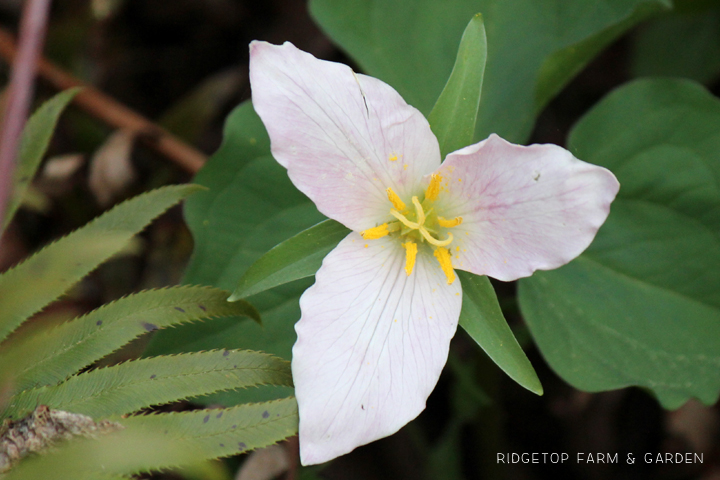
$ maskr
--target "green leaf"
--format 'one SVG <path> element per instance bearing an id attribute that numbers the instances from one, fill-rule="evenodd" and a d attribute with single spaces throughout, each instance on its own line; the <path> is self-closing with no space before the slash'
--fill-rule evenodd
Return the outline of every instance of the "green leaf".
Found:
<path id="1" fill-rule="evenodd" d="M 39 403 L 54 409 L 69 411 L 99 418 L 128 414 L 144 408 L 218 391 L 262 385 L 279 385 L 292 387 L 292 379 L 289 362 L 270 355 L 249 351 L 222 350 L 143 359 L 91 371 L 71 378 L 59 385 L 27 390 L 14 397 L 9 407 L 3 414 L 2 418 L 21 418 L 33 411 Z"/>
<path id="2" fill-rule="evenodd" d="M 720 8 L 716 7 L 706 11 L 669 15 L 657 19 L 643 26 L 634 38 L 631 60 L 631 73 L 635 76 L 678 76 L 687 77 L 702 82 L 709 82 L 720 76 Z"/>
<path id="3" fill-rule="evenodd" d="M 554 52 L 545 59 L 539 71 L 535 89 L 535 113 L 538 114 L 585 66 L 588 62 L 599 54 L 603 49 L 640 22 L 654 15 L 660 10 L 659 5 L 670 5 L 660 2 L 639 4 L 632 13 L 621 20 L 608 26 L 589 37 L 572 45 Z"/>
<path id="4" fill-rule="evenodd" d="M 82 278 L 125 246 L 129 240 L 153 219 L 174 204 L 202 188 L 194 185 L 164 187 L 138 196 L 115 207 L 76 231 L 44 248 L 19 265 L 0 275 L 0 341 L 28 318 L 56 299 Z"/>
<path id="5" fill-rule="evenodd" d="M 33 387 L 55 384 L 114 351 L 139 336 L 155 330 L 208 318 L 244 315 L 259 320 L 256 310 L 247 302 L 227 303 L 227 291 L 206 287 L 187 286 L 141 292 L 108 304 L 86 315 L 8 346 L 0 355 L 0 371 L 8 364 L 16 373 L 15 384 L 16 391 Z M 38 358 L 24 354 L 32 351 L 43 352 Z"/>
<path id="6" fill-rule="evenodd" d="M 172 441 L 181 440 L 193 449 L 195 454 L 208 459 L 233 455 L 254 449 L 268 446 L 296 434 L 298 422 L 296 401 L 293 397 L 275 401 L 253 404 L 241 405 L 226 409 L 217 409 L 130 417 L 120 422 L 131 431 L 136 428 L 157 432 L 165 432 L 165 436 Z"/>
<path id="7" fill-rule="evenodd" d="M 468 24 L 461 39 L 455 64 L 448 80 L 433 109 L 429 115 L 428 120 L 439 142 L 442 159 L 448 154 L 472 143 L 474 135 L 480 101 L 487 54 L 487 40 L 482 15 L 477 13 Z"/>
<path id="8" fill-rule="evenodd" d="M 452 152 L 472 143 L 481 96 L 487 52 L 486 33 L 482 17 L 479 13 L 470 21 L 462 37 L 455 65 L 448 81 L 429 117 L 429 121 L 438 139 L 443 157 Z M 521 385 L 535 393 L 542 395 L 542 387 L 532 366 L 509 328 L 500 308 L 493 288 L 488 279 L 465 272 L 457 272 L 463 284 L 463 302 L 459 323 L 470 335 L 507 374 Z"/>
<path id="9" fill-rule="evenodd" d="M 44 156 L 55 129 L 58 120 L 63 111 L 81 88 L 72 88 L 57 95 L 43 104 L 29 119 L 23 131 L 20 146 L 17 166 L 14 174 L 13 191 L 4 216 L 4 223 L 0 228 L 0 233 L 5 230 L 21 203 L 24 195 L 38 168 Z"/>
<path id="10" fill-rule="evenodd" d="M 310 6 L 311 13 L 323 30 L 353 58 L 367 74 L 377 77 L 393 86 L 407 101 L 425 114 L 429 113 L 450 74 L 462 33 L 469 19 L 479 12 L 483 14 L 488 42 L 488 62 L 483 85 L 483 99 L 474 136 L 475 142 L 494 132 L 513 142 L 525 142 L 533 126 L 537 113 L 549 99 L 537 94 L 538 84 L 544 83 L 543 91 L 555 93 L 603 47 L 616 38 L 620 31 L 607 35 L 608 29 L 633 17 L 638 9 L 648 5 L 655 10 L 670 6 L 669 0 L 595 0 L 579 2 L 574 0 L 452 0 L 440 2 L 435 0 L 311 0 Z M 543 65 L 552 55 L 562 51 L 566 52 L 550 71 L 560 84 L 549 85 L 542 78 Z M 583 48 L 583 55 L 567 54 L 596 36 L 598 43 L 591 49 Z"/>
<path id="11" fill-rule="evenodd" d="M 300 279 L 313 276 L 321 266 L 323 258 L 344 238 L 349 234 L 350 230 L 334 220 L 326 220 L 316 225 L 303 231 L 273 248 L 264 255 L 247 270 L 240 280 L 238 286 L 229 299 L 233 301 Z"/>
<path id="12" fill-rule="evenodd" d="M 184 281 L 188 283 L 210 284 L 232 292 L 247 269 L 274 246 L 325 219 L 305 196 L 298 192 L 288 179 L 286 171 L 270 156 L 269 139 L 261 122 L 248 101 L 233 111 L 227 120 L 223 145 L 194 179 L 196 183 L 207 186 L 209 190 L 194 196 L 185 206 L 186 220 L 195 240 L 195 248 Z M 253 296 L 251 300 L 263 318 L 263 328 L 254 323 L 230 318 L 207 323 L 199 323 L 159 332 L 152 340 L 147 355 L 153 355 L 220 348 L 257 349 L 290 360 L 292 346 L 296 338 L 293 326 L 300 316 L 298 301 L 300 295 L 310 284 L 312 280 L 301 280 Z M 291 389 L 280 387 L 224 393 L 202 401 L 217 402 L 257 401 L 278 390 L 278 398 L 292 393 Z"/>
<path id="13" fill-rule="evenodd" d="M 540 272 L 520 282 L 519 304 L 538 346 L 553 369 L 574 387 L 593 392 L 635 385 L 650 389 L 666 408 L 676 408 L 693 396 L 710 405 L 717 401 L 720 390 L 720 281 L 717 271 L 720 258 L 720 101 L 694 82 L 674 80 L 635 81 L 611 93 L 580 121 L 570 136 L 570 146 L 578 158 L 610 168 L 620 180 L 621 189 L 607 221 L 588 250 L 579 259 L 553 272 Z"/>
<path id="14" fill-rule="evenodd" d="M 160 431 L 148 431 L 138 427 L 100 436 L 98 439 L 82 438 L 62 443 L 40 455 L 32 456 L 24 460 L 4 476 L 2 480 L 65 480 L 69 479 L 86 480 L 113 480 L 141 472 L 180 466 L 206 480 L 221 480 L 226 478 L 221 465 L 203 461 L 207 457 L 206 453 L 195 450 L 190 442 L 169 438 Z"/>
<path id="15" fill-rule="evenodd" d="M 494 290 L 487 277 L 474 275 L 463 271 L 456 271 L 462 283 L 463 293 L 463 300 L 459 323 L 463 328 L 504 372 L 519 384 L 534 393 L 543 395 L 543 388 L 531 364 L 513 334 L 502 313 Z"/>

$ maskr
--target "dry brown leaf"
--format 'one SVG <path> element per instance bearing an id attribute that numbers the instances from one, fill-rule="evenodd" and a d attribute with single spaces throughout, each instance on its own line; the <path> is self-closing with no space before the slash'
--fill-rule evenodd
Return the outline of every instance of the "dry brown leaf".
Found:
<path id="1" fill-rule="evenodd" d="M 252 452 L 244 463 L 236 476 L 236 480 L 270 480 L 282 474 L 288 470 L 290 464 L 286 449 L 277 444 Z"/>
<path id="2" fill-rule="evenodd" d="M 34 410 L 28 417 L 15 421 L 6 420 L 0 429 L 0 472 L 6 472 L 20 459 L 31 453 L 35 453 L 45 450 L 61 440 L 66 440 L 76 436 L 92 437 L 124 428 L 120 424 L 106 420 L 96 422 L 88 416 L 57 410 L 52 410 L 42 404 Z"/>
<path id="3" fill-rule="evenodd" d="M 90 164 L 89 185 L 90 189 L 102 207 L 110 205 L 135 179 L 135 171 L 131 161 L 131 153 L 136 136 L 134 132 L 126 130 L 118 130 L 110 136 L 107 140 L 98 150 L 93 157 Z"/>
<path id="4" fill-rule="evenodd" d="M 41 174 L 41 179 L 54 182 L 60 182 L 65 181 L 75 173 L 84 164 L 84 155 L 75 153 L 52 157 L 46 161 Z"/>

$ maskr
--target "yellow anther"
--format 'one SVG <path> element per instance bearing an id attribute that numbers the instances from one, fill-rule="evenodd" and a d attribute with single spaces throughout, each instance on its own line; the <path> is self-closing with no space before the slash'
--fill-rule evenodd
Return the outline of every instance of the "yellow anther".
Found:
<path id="1" fill-rule="evenodd" d="M 393 155 L 389 157 L 389 161 L 393 162 L 398 160 L 398 159 L 397 155 L 393 154 Z"/>
<path id="2" fill-rule="evenodd" d="M 426 190 L 425 198 L 432 201 L 436 200 L 440 191 L 440 185 L 443 177 L 439 174 L 432 174 L 430 183 Z"/>
<path id="3" fill-rule="evenodd" d="M 389 234 L 388 223 L 383 224 L 379 226 L 362 231 L 361 234 L 364 239 L 371 240 L 381 238 Z"/>
<path id="4" fill-rule="evenodd" d="M 447 249 L 441 247 L 434 250 L 434 256 L 437 258 L 441 268 L 447 277 L 447 281 L 448 285 L 452 284 L 455 279 L 455 276 L 451 261 L 451 257 Z"/>
<path id="5" fill-rule="evenodd" d="M 416 259 L 417 251 L 417 244 L 411 241 L 402 244 L 406 251 L 406 264 L 405 269 L 407 276 L 410 276 L 413 270 Z"/>
<path id="6" fill-rule="evenodd" d="M 413 196 L 411 200 L 414 205 L 416 209 L 417 215 L 417 223 L 421 226 L 424 224 L 426 217 L 422 206 L 419 201 L 417 196 Z"/>
<path id="7" fill-rule="evenodd" d="M 389 186 L 386 190 L 388 198 L 394 206 L 396 210 L 400 211 L 404 211 L 406 209 L 406 205 L 392 189 Z"/>
<path id="8" fill-rule="evenodd" d="M 418 230 L 425 239 L 431 244 L 439 247 L 443 247 L 449 245 L 453 240 L 453 235 L 448 232 L 448 238 L 442 241 L 434 238 L 430 234 L 424 227 L 420 227 Z"/>
<path id="9" fill-rule="evenodd" d="M 463 221 L 462 217 L 458 216 L 451 220 L 447 220 L 442 217 L 437 217 L 438 222 L 440 226 L 447 228 L 451 228 L 460 225 Z"/>
<path id="10" fill-rule="evenodd" d="M 402 223 L 411 229 L 419 229 L 420 225 L 407 219 L 406 217 L 397 211 L 393 209 L 391 209 L 389 213 L 399 220 Z"/>

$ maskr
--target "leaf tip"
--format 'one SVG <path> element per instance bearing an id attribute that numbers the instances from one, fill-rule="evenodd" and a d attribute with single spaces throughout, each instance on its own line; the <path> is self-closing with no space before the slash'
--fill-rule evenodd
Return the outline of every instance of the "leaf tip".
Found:
<path id="1" fill-rule="evenodd" d="M 243 292 L 244 294 L 244 290 L 240 285 L 227 299 L 228 302 L 236 302 L 242 300 L 244 297 Z"/>

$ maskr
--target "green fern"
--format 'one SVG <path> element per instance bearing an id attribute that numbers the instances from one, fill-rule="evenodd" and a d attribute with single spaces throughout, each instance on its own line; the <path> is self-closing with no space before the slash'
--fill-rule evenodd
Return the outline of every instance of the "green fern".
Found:
<path id="1" fill-rule="evenodd" d="M 0 394 L 0 420 L 25 418 L 41 403 L 64 413 L 80 413 L 98 418 L 124 415 L 148 407 L 224 390 L 264 385 L 293 386 L 288 362 L 270 355 L 251 351 L 223 350 L 143 359 L 82 373 L 77 372 L 149 331 L 213 317 L 247 316 L 260 321 L 257 311 L 248 302 L 227 303 L 228 293 L 214 288 L 187 286 L 142 292 L 124 298 L 50 330 L 5 341 L 21 324 L 70 289 L 74 284 L 121 249 L 156 216 L 201 187 L 186 185 L 160 188 L 124 202 L 78 230 L 48 246 L 0 276 Z M 126 429 L 93 439 L 79 438 L 57 445 L 54 450 L 22 460 L 2 480 L 61 479 L 121 480 L 140 472 L 179 467 L 207 480 L 226 479 L 218 465 L 205 461 L 270 445 L 297 433 L 297 405 L 294 397 L 275 401 L 216 410 L 136 416 L 120 420 Z M 58 117 L 78 90 L 65 91 L 41 107 L 25 128 L 14 192 L 3 229 L 17 207 L 46 150 Z"/>
<path id="2" fill-rule="evenodd" d="M 4 339 L 28 318 L 56 299 L 82 278 L 124 247 L 132 237 L 152 220 L 168 208 L 202 187 L 191 185 L 165 187 L 140 195 L 117 206 L 80 229 L 53 243 L 12 269 L 0 275 L 0 313 L 0 340 Z"/>
<path id="3" fill-rule="evenodd" d="M 178 467 L 194 467 L 195 472 L 201 478 L 212 480 L 222 478 L 217 465 L 202 462 L 209 459 L 232 455 L 250 450 L 267 446 L 295 434 L 297 430 L 297 405 L 294 397 L 276 401 L 238 406 L 226 409 L 205 410 L 129 417 L 121 421 L 126 429 L 100 437 L 96 440 L 80 439 L 62 445 L 54 451 L 22 462 L 5 476 L 2 480 L 65 480 L 71 478 L 75 480 L 109 478 L 113 480 L 124 475 Z"/>
<path id="4" fill-rule="evenodd" d="M 217 391 L 263 385 L 293 386 L 289 362 L 267 354 L 240 350 L 224 350 L 157 357 L 132 361 L 122 364 L 95 370 L 71 378 L 58 386 L 44 387 L 25 391 L 16 396 L 0 418 L 21 418 L 31 412 L 39 403 L 54 409 L 69 411 L 98 418 L 128 414 L 149 406 L 166 403 L 189 397 L 213 393 Z"/>
<path id="5" fill-rule="evenodd" d="M 23 131 L 18 158 L 18 164 L 14 175 L 13 192 L 8 204 L 3 223 L 0 227 L 1 234 L 12 219 L 23 198 L 28 186 L 32 180 L 44 156 L 55 129 L 59 117 L 69 103 L 80 90 L 78 87 L 62 92 L 46 102 L 30 117 Z"/>
<path id="6" fill-rule="evenodd" d="M 228 456 L 258 448 L 262 448 L 296 434 L 298 421 L 296 401 L 294 397 L 255 404 L 246 404 L 224 409 L 204 410 L 137 416 L 127 418 L 121 421 L 130 433 L 137 427 L 148 431 L 161 432 L 167 437 L 174 440 L 181 440 L 189 445 L 197 454 L 206 459 Z M 150 468 L 160 468 L 173 465 L 157 465 Z"/>
<path id="7" fill-rule="evenodd" d="M 106 305 L 86 315 L 12 345 L 0 354 L 0 370 L 10 362 L 14 362 L 16 392 L 39 386 L 54 385 L 139 336 L 155 329 L 178 325 L 205 318 L 232 316 L 248 316 L 259 321 L 258 312 L 248 303 L 237 305 L 226 301 L 228 293 L 222 290 L 208 287 L 183 286 L 158 290 L 146 291 L 126 297 Z M 23 356 L 25 352 L 43 352 L 39 357 Z"/>
<path id="8" fill-rule="evenodd" d="M 2 480 L 117 480 L 133 474 L 175 466 L 183 466 L 183 470 L 205 480 L 224 480 L 226 477 L 221 466 L 215 462 L 203 462 L 202 452 L 195 452 L 189 442 L 169 438 L 161 432 L 147 431 L 141 426 L 102 436 L 96 439 L 82 438 L 66 442 L 43 454 L 26 459 L 5 475 Z"/>

